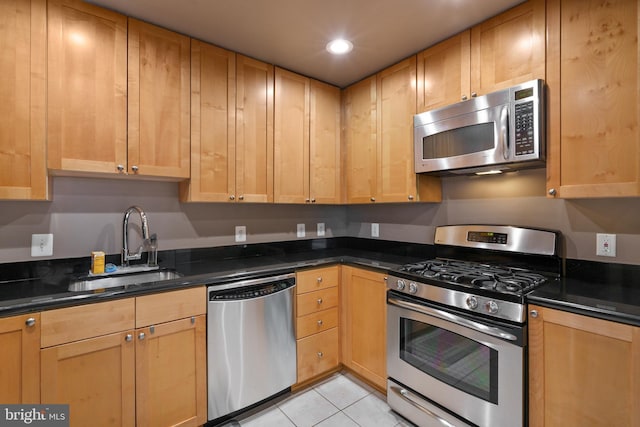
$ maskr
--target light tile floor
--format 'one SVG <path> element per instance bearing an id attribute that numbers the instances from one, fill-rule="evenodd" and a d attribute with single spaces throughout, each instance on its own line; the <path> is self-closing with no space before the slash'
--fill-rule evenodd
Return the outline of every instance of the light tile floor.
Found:
<path id="1" fill-rule="evenodd" d="M 311 388 L 302 390 L 268 404 L 239 417 L 223 426 L 231 426 L 256 427 L 378 427 L 408 427 L 414 425 L 390 410 L 384 396 L 348 373 L 338 373 Z"/>

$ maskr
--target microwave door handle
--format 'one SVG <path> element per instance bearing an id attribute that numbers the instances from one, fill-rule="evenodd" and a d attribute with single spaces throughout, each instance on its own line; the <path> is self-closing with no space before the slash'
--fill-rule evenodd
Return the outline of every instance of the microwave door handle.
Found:
<path id="1" fill-rule="evenodd" d="M 501 112 L 500 123 L 500 131 L 501 141 L 503 149 L 503 156 L 505 160 L 509 160 L 510 156 L 509 135 L 509 105 L 504 105 Z"/>
<path id="2" fill-rule="evenodd" d="M 409 302 L 390 297 L 389 297 L 387 302 L 393 305 L 437 318 L 454 323 L 458 325 L 472 329 L 476 331 L 510 341 L 517 341 L 517 337 L 514 335 L 496 327 L 493 327 L 461 317 L 456 314 L 436 309 L 419 304 Z"/>

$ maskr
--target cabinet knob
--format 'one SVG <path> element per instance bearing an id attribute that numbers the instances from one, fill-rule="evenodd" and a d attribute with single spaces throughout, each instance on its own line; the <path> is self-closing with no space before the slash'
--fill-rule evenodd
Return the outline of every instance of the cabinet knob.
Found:
<path id="1" fill-rule="evenodd" d="M 376 201 L 375 197 L 371 197 L 370 200 L 371 202 L 375 202 Z"/>
<path id="2" fill-rule="evenodd" d="M 131 342 L 133 338 L 132 334 L 127 334 L 125 337 L 125 341 L 127 342 Z"/>
<path id="3" fill-rule="evenodd" d="M 154 334 L 155 332 L 155 326 L 153 325 L 151 326 L 150 326 L 149 330 L 150 334 Z"/>
<path id="4" fill-rule="evenodd" d="M 240 199 L 238 200 L 244 200 L 244 196 L 242 195 L 241 194 L 238 198 Z"/>
<path id="5" fill-rule="evenodd" d="M 310 199 L 308 198 L 306 198 L 305 201 L 306 203 L 310 203 Z"/>
<path id="6" fill-rule="evenodd" d="M 196 323 L 196 319 L 195 316 L 192 316 L 190 320 L 191 320 L 191 324 L 195 324 Z"/>
<path id="7" fill-rule="evenodd" d="M 548 190 L 548 194 L 552 196 L 554 196 L 558 193 L 557 192 L 555 188 L 551 188 Z"/>
<path id="8" fill-rule="evenodd" d="M 234 196 L 233 194 L 229 196 L 229 199 L 233 201 L 234 199 L 235 201 L 235 194 Z"/>
<path id="9" fill-rule="evenodd" d="M 321 283 L 323 281 L 322 277 L 318 277 L 317 280 L 318 283 Z"/>
<path id="10" fill-rule="evenodd" d="M 124 165 L 120 164 L 118 166 L 117 164 L 117 169 L 120 173 L 124 172 L 125 168 Z"/>
<path id="11" fill-rule="evenodd" d="M 536 318 L 540 315 L 539 314 L 537 310 L 532 310 L 531 309 L 530 314 L 532 318 Z"/>
<path id="12" fill-rule="evenodd" d="M 311 201 L 311 203 L 316 203 L 316 199 L 314 198 L 312 198 Z"/>
<path id="13" fill-rule="evenodd" d="M 318 298 L 317 303 L 319 305 L 323 303 L 323 302 L 322 298 Z"/>
<path id="14" fill-rule="evenodd" d="M 468 99 L 467 95 L 465 94 L 464 93 L 461 97 L 461 100 L 464 101 Z"/>
<path id="15" fill-rule="evenodd" d="M 318 326 L 322 326 L 323 324 L 323 320 L 318 320 L 317 323 Z"/>
<path id="16" fill-rule="evenodd" d="M 29 327 L 33 327 L 36 323 L 36 322 L 35 318 L 31 317 L 25 321 L 26 326 Z"/>
<path id="17" fill-rule="evenodd" d="M 322 358 L 323 356 L 323 352 L 318 352 L 317 354 L 318 358 Z"/>
<path id="18" fill-rule="evenodd" d="M 476 92 L 472 92 L 471 95 L 471 97 L 477 97 L 477 93 Z"/>
<path id="19" fill-rule="evenodd" d="M 144 332 L 140 332 L 138 336 L 139 340 L 143 340 L 145 337 L 146 336 Z"/>
<path id="20" fill-rule="evenodd" d="M 139 167 L 137 165 L 133 165 L 131 168 L 134 173 L 137 173 L 139 171 Z"/>
<path id="21" fill-rule="evenodd" d="M 412 195 L 408 195 L 408 200 L 414 200 L 414 196 Z"/>

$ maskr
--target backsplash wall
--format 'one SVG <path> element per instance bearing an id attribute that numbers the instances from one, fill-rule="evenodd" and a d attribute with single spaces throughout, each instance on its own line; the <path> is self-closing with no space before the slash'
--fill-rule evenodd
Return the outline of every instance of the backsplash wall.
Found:
<path id="1" fill-rule="evenodd" d="M 134 204 L 142 207 L 148 214 L 151 232 L 158 234 L 160 249 L 173 249 L 233 245 L 235 225 L 247 226 L 247 243 L 296 240 L 296 223 L 305 223 L 307 238 L 316 238 L 316 222 L 325 222 L 327 237 L 349 236 L 371 238 L 371 222 L 380 224 L 380 239 L 433 244 L 433 229 L 438 225 L 461 223 L 498 223 L 557 229 L 565 235 L 564 254 L 570 258 L 640 265 L 640 199 L 598 199 L 567 201 L 545 198 L 545 170 L 532 170 L 499 177 L 455 177 L 443 179 L 443 203 L 431 203 L 336 206 L 306 205 L 179 203 L 177 183 L 57 177 L 53 178 L 53 202 L 0 202 L 0 263 L 35 260 L 30 255 L 31 233 L 54 233 L 54 258 L 87 257 L 92 250 L 103 250 L 110 254 L 119 254 L 122 246 L 122 221 L 124 210 Z M 617 234 L 617 258 L 595 256 L 595 234 L 599 232 Z M 138 241 L 135 224 L 130 238 L 132 247 Z M 132 222 L 138 225 L 138 219 L 133 216 Z"/>

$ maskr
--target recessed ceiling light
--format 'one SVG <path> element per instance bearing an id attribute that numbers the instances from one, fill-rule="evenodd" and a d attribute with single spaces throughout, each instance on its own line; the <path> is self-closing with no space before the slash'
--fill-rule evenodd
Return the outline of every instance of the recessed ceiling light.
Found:
<path id="1" fill-rule="evenodd" d="M 339 55 L 344 54 L 349 52 L 353 49 L 353 45 L 350 41 L 343 39 L 337 39 L 330 42 L 326 45 L 327 51 L 333 54 Z"/>

